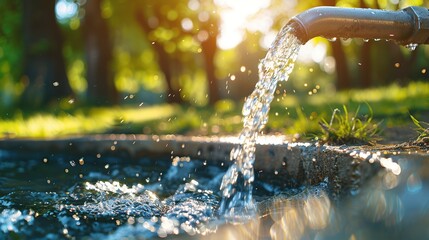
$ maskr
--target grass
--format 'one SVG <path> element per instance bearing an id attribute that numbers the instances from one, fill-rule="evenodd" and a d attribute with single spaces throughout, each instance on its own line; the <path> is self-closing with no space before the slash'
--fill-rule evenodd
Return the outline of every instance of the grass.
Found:
<path id="1" fill-rule="evenodd" d="M 159 119 L 164 119 L 175 114 L 178 108 L 170 105 L 159 105 L 161 106 L 149 107 L 143 109 L 137 108 L 118 107 L 106 108 L 96 108 L 83 110 L 77 109 L 73 111 L 52 113 L 48 112 L 33 113 L 29 117 L 20 112 L 15 113 L 14 117 L 0 120 L 0 136 L 5 137 L 29 137 L 40 138 L 64 136 L 70 135 L 102 133 L 113 131 L 118 128 L 125 130 L 134 123 L 140 123 L 152 121 Z"/>
<path id="2" fill-rule="evenodd" d="M 418 132 L 419 136 L 418 136 L 416 141 L 418 142 L 423 140 L 429 138 L 429 123 L 417 120 L 413 115 L 410 115 L 411 118 L 413 122 L 416 127 L 416 131 Z"/>
<path id="3" fill-rule="evenodd" d="M 67 107 L 58 106 L 41 112 L 23 112 L 18 109 L 6 111 L 2 111 L 0 118 L 0 137 L 24 137 L 39 138 L 56 137 L 83 134 L 110 133 L 181 134 L 198 135 L 214 135 L 237 134 L 242 129 L 241 116 L 242 101 L 224 100 L 211 107 L 202 107 L 187 105 L 171 105 L 165 104 L 149 106 L 145 105 L 141 107 L 128 105 L 119 107 L 91 108 L 75 106 Z M 429 109 L 429 83 L 417 82 L 405 87 L 393 85 L 387 87 L 364 90 L 355 90 L 337 93 L 323 92 L 308 96 L 289 95 L 285 97 L 278 95 L 272 104 L 269 119 L 265 133 L 278 133 L 294 135 L 298 138 L 305 138 L 317 136 L 323 131 L 318 124 L 323 119 L 329 119 L 333 109 L 341 109 L 344 104 L 350 109 L 359 109 L 359 113 L 364 116 L 372 116 L 371 123 L 383 120 L 383 125 L 387 127 L 410 123 L 409 115 L 410 113 L 417 118 L 428 115 Z M 369 104 L 374 111 L 370 109 Z"/>
<path id="4" fill-rule="evenodd" d="M 355 113 L 350 113 L 345 104 L 343 107 L 343 111 L 336 109 L 333 111 L 331 119 L 329 123 L 323 119 L 320 123 L 323 133 L 321 136 L 321 140 L 325 142 L 337 144 L 363 144 L 374 143 L 376 139 L 375 137 L 378 132 L 380 132 L 379 124 L 373 122 L 372 111 L 371 111 L 370 115 L 361 117 L 359 115 L 359 106 Z"/>

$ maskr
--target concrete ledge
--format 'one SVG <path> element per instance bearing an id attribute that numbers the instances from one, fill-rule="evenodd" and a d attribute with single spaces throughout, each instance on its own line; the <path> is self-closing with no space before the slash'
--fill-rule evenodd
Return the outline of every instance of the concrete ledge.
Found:
<path id="1" fill-rule="evenodd" d="M 392 171 L 399 171 L 394 167 L 399 167 L 392 159 L 384 156 L 390 155 L 390 152 L 382 153 L 376 148 L 368 150 L 357 147 L 336 147 L 321 145 L 313 143 L 288 143 L 283 136 L 267 136 L 258 140 L 256 154 L 255 171 L 258 177 L 266 178 L 275 184 L 281 186 L 297 186 L 305 184 L 317 184 L 326 179 L 332 194 L 347 194 L 358 191 L 360 185 L 378 170 L 384 167 Z M 0 149 L 16 151 L 35 151 L 71 154 L 103 154 L 117 155 L 123 158 L 137 158 L 147 156 L 188 156 L 194 159 L 206 160 L 213 164 L 229 164 L 229 153 L 237 142 L 237 137 L 198 137 L 167 135 L 162 136 L 136 135 L 122 135 L 96 135 L 62 138 L 37 140 L 29 139 L 6 139 L 0 140 Z"/>

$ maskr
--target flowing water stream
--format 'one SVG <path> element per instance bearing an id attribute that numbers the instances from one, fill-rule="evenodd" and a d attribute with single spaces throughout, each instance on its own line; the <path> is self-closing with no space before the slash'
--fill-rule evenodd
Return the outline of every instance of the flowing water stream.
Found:
<path id="1" fill-rule="evenodd" d="M 252 197 L 252 184 L 254 180 L 254 170 L 253 166 L 255 159 L 256 139 L 262 132 L 264 127 L 268 120 L 268 115 L 271 103 L 279 81 L 287 81 L 292 70 L 301 45 L 300 41 L 293 35 L 293 30 L 290 26 L 286 25 L 278 34 L 275 40 L 264 59 L 259 63 L 259 80 L 256 85 L 254 90 L 246 100 L 242 109 L 243 121 L 243 128 L 239 136 L 240 144 L 230 152 L 230 160 L 235 162 L 228 170 L 223 179 L 221 185 L 222 199 L 220 208 L 220 212 L 228 221 L 235 222 L 243 222 L 253 218 L 257 211 L 256 206 Z"/>

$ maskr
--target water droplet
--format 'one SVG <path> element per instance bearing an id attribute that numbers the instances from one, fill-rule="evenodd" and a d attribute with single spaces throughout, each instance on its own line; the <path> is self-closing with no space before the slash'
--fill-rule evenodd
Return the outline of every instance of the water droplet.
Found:
<path id="1" fill-rule="evenodd" d="M 414 43 L 409 43 L 411 44 L 407 44 L 405 47 L 411 51 L 414 51 L 418 46 L 418 44 Z"/>

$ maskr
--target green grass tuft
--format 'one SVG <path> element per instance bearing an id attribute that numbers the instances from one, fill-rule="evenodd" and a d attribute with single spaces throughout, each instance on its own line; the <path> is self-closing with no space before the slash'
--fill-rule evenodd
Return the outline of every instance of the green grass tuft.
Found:
<path id="1" fill-rule="evenodd" d="M 320 138 L 323 142 L 327 143 L 340 144 L 371 144 L 375 143 L 376 139 L 376 134 L 380 131 L 379 124 L 373 122 L 372 114 L 372 109 L 368 106 L 370 112 L 368 116 L 362 117 L 358 116 L 360 108 L 359 106 L 354 114 L 348 111 L 347 107 L 343 104 L 343 113 L 338 108 L 333 111 L 331 119 L 329 123 L 324 119 L 319 123 L 322 129 L 323 133 Z"/>
<path id="2" fill-rule="evenodd" d="M 413 122 L 416 127 L 416 130 L 419 134 L 416 141 L 418 142 L 423 140 L 429 138 L 429 123 L 420 121 L 416 119 L 413 115 L 410 115 L 411 118 Z"/>

